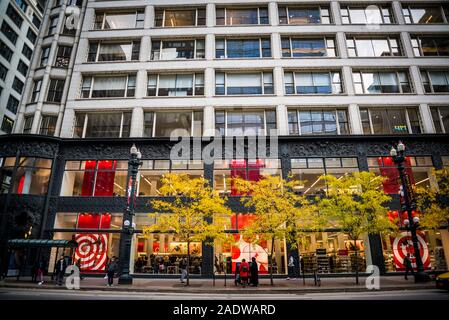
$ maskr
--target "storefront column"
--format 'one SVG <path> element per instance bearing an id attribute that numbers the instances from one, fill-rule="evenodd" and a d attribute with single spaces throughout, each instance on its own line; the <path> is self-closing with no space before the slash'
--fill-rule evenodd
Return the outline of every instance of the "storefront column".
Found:
<path id="1" fill-rule="evenodd" d="M 206 245 L 203 241 L 202 246 L 202 258 L 201 273 L 201 277 L 205 277 L 209 278 L 213 276 L 214 268 L 214 245 Z M 209 181 L 209 185 L 213 187 L 213 163 L 204 163 L 204 178 Z M 207 219 L 209 223 L 212 223 L 212 220 Z"/>
<path id="2" fill-rule="evenodd" d="M 348 108 L 348 113 L 350 125 L 351 133 L 354 134 L 359 134 L 359 135 L 363 134 L 363 129 L 362 127 L 360 113 L 359 108 L 357 104 L 350 104 Z"/>
<path id="3" fill-rule="evenodd" d="M 205 137 L 211 137 L 215 136 L 215 118 L 214 107 L 212 106 L 205 106 L 203 110 L 203 126 L 204 130 L 203 135 Z"/>
<path id="4" fill-rule="evenodd" d="M 276 108 L 276 117 L 278 132 L 279 135 L 287 135 L 289 134 L 288 129 L 288 111 L 286 105 L 277 105 Z"/>
<path id="5" fill-rule="evenodd" d="M 419 107 L 419 113 L 421 117 L 423 126 L 423 129 L 424 133 L 435 133 L 435 130 L 434 125 L 432 119 L 432 115 L 428 104 L 420 104 Z"/>
<path id="6" fill-rule="evenodd" d="M 441 239 L 444 252 L 445 259 L 446 263 L 447 269 L 449 269 L 449 230 L 447 229 L 443 229 L 441 230 L 440 231 L 441 235 Z"/>
<path id="7" fill-rule="evenodd" d="M 378 235 L 369 235 L 368 237 L 369 241 L 368 241 L 367 245 L 369 245 L 371 257 L 370 256 L 370 261 L 368 264 L 368 258 L 366 262 L 367 267 L 370 264 L 378 266 L 380 271 L 380 274 L 385 274 L 385 264 L 383 256 L 382 241 L 380 235 L 376 234 Z"/>
<path id="8" fill-rule="evenodd" d="M 143 135 L 143 124 L 144 112 L 142 107 L 133 107 L 132 113 L 131 124 L 130 133 L 130 137 L 142 137 Z"/>

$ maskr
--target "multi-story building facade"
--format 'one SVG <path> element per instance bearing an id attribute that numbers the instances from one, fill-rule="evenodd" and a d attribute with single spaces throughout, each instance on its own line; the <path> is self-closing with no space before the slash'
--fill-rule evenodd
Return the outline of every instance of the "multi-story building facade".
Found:
<path id="1" fill-rule="evenodd" d="M 0 2 L 0 112 L 0 134 L 12 133 L 13 128 L 24 88 L 26 79 L 40 27 L 42 23 L 45 1 L 27 0 L 7 0 Z"/>
<path id="2" fill-rule="evenodd" d="M 235 213 L 226 228 L 234 233 L 238 244 L 235 248 L 196 244 L 193 273 L 211 274 L 214 262 L 231 261 L 231 265 L 243 257 L 260 256 L 261 271 L 266 271 L 268 244 L 253 248 L 237 235 L 248 221 L 246 209 L 241 206 L 230 182 L 234 175 L 255 179 L 267 174 L 295 177 L 302 182 L 297 191 L 312 195 L 327 188 L 319 179 L 325 173 L 341 175 L 360 170 L 373 171 L 390 178 L 383 188 L 393 196 L 391 215 L 398 215 L 399 206 L 396 170 L 388 155 L 389 147 L 400 139 L 408 145 L 408 163 L 415 184 L 436 187 L 431 169 L 449 166 L 449 8 L 445 1 L 347 1 L 343 0 L 225 1 L 213 0 L 56 1 L 47 6 L 25 89 L 13 135 L 3 138 L 21 143 L 12 145 L 3 144 L 0 153 L 2 157 L 4 211 L 22 204 L 38 216 L 30 233 L 34 237 L 86 241 L 101 251 L 86 262 L 85 271 L 103 270 L 105 258 L 129 249 L 119 246 L 127 179 L 127 161 L 130 144 L 136 143 L 141 150 L 144 163 L 141 169 L 135 220 L 137 230 L 130 249 L 132 270 L 135 274 L 158 273 L 158 264 L 164 264 L 166 272 L 177 273 L 176 260 L 185 253 L 185 242 L 169 234 L 159 234 L 149 238 L 142 235 L 143 226 L 150 224 L 148 201 L 158 196 L 159 178 L 166 172 L 182 172 L 208 178 L 217 190 L 229 196 L 229 204 Z M 354 249 L 339 228 L 329 228 L 326 232 L 310 233 L 300 250 L 306 273 L 318 268 L 324 273 L 354 272 Z M 226 138 L 277 135 L 277 143 L 268 144 L 270 152 L 251 157 L 252 139 L 237 140 L 235 148 L 210 164 L 194 156 L 185 161 L 170 159 L 170 151 L 176 142 L 168 140 L 172 133 L 193 137 Z M 376 263 L 385 273 L 401 270 L 401 253 L 408 248 L 400 238 L 366 235 L 357 243 L 362 253 L 361 267 Z M 449 262 L 449 232 L 424 231 L 420 233 L 427 268 L 446 269 Z M 276 272 L 285 274 L 288 243 L 275 241 Z M 243 144 L 243 155 L 238 155 L 239 143 Z M 145 262 L 134 265 L 139 257 Z M 79 249 L 75 256 L 84 257 Z M 57 255 L 53 249 L 50 261 Z M 204 148 L 208 141 L 198 144 Z"/>

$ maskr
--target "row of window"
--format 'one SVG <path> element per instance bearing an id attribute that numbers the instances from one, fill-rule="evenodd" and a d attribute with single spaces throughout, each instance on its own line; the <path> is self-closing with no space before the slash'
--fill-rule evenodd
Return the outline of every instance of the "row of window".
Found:
<path id="1" fill-rule="evenodd" d="M 346 92 L 341 77 L 341 72 L 337 70 L 323 71 L 306 71 L 284 70 L 284 84 L 285 94 L 290 95 L 315 94 L 340 94 Z M 273 71 L 229 72 L 216 70 L 215 75 L 215 95 L 265 95 L 274 94 Z M 385 70 L 376 71 L 371 70 L 353 70 L 352 75 L 356 94 L 408 94 L 414 92 L 408 70 L 389 71 Z M 147 96 L 167 97 L 180 96 L 204 96 L 204 73 L 148 73 Z M 134 97 L 136 86 L 136 74 L 125 74 L 112 76 L 98 75 L 83 75 L 80 98 L 101 98 Z M 428 69 L 429 70 L 421 70 L 421 79 L 426 93 L 449 93 L 449 71 Z M 64 80 L 51 79 L 46 101 L 60 103 L 64 86 Z M 42 86 L 42 80 L 36 80 L 34 86 L 30 102 L 36 102 Z"/>
<path id="2" fill-rule="evenodd" d="M 330 12 L 330 8 L 328 4 L 320 5 L 278 5 L 278 21 L 280 25 L 329 24 L 334 23 Z M 340 4 L 340 14 L 343 24 L 392 24 L 397 22 L 390 4 L 370 4 L 369 6 Z M 222 7 L 218 6 L 215 13 L 215 26 L 256 25 L 266 25 L 270 24 L 268 6 L 238 7 Z M 206 8 L 155 8 L 155 27 L 173 27 L 206 26 Z M 98 30 L 144 28 L 145 13 L 143 9 L 137 9 L 126 12 L 97 11 L 93 27 Z M 402 12 L 406 24 L 422 24 L 449 23 L 449 6 L 445 4 L 418 4 L 403 4 Z"/>
<path id="3" fill-rule="evenodd" d="M 128 161 L 116 160 L 94 160 L 74 161 L 70 160 L 65 162 L 65 168 L 60 195 L 65 196 L 126 196 L 128 173 Z M 43 158 L 25 157 L 16 158 L 12 157 L 0 158 L 0 177 L 1 185 L 0 194 L 8 193 L 11 189 L 14 194 L 34 194 L 43 195 L 47 192 L 53 160 Z M 309 158 L 294 158 L 290 160 L 292 180 L 297 182 L 294 188 L 296 192 L 309 195 L 326 192 L 327 188 L 325 181 L 320 178 L 327 174 L 340 177 L 352 172 L 360 171 L 357 158 L 353 157 L 332 157 L 326 158 L 313 157 Z M 237 177 L 250 181 L 257 181 L 266 176 L 282 176 L 280 159 L 232 159 L 230 160 L 215 160 L 213 174 L 214 188 L 222 194 L 233 196 L 239 195 L 233 184 L 232 179 Z M 143 160 L 137 177 L 139 181 L 137 193 L 140 196 L 159 196 L 162 176 L 168 173 L 186 173 L 192 178 L 204 176 L 204 164 L 202 160 Z M 387 178 L 383 183 L 383 188 L 386 193 L 396 194 L 399 188 L 397 168 L 391 157 L 367 157 L 369 170 Z M 433 163 L 430 156 L 412 156 L 406 158 L 406 166 L 411 174 L 410 179 L 413 184 L 426 187 L 434 187 L 434 179 L 430 179 L 432 175 Z M 449 166 L 449 156 L 442 156 L 444 167 Z"/>
<path id="4" fill-rule="evenodd" d="M 0 28 L 1 33 L 15 46 L 19 37 L 18 33 L 12 28 L 8 22 L 4 20 Z M 35 44 L 35 43 L 37 39 L 37 34 L 33 31 L 31 27 L 29 27 L 27 33 L 27 38 L 31 43 Z"/>
<path id="5" fill-rule="evenodd" d="M 0 54 L 3 58 L 9 62 L 11 59 L 15 51 L 9 47 L 6 43 L 1 40 L 0 41 Z M 33 51 L 26 43 L 24 43 L 22 49 L 22 54 L 30 61 Z"/>
<path id="6" fill-rule="evenodd" d="M 268 58 L 272 57 L 271 41 L 269 37 L 229 37 L 225 38 L 217 37 L 215 41 L 215 59 L 251 58 Z M 338 57 L 339 53 L 337 49 L 335 37 L 331 36 L 281 36 L 281 42 L 282 58 L 318 57 Z M 395 35 L 374 36 L 346 35 L 346 46 L 349 57 L 392 57 L 405 55 L 399 36 Z M 205 38 L 196 39 L 190 39 L 152 40 L 150 60 L 205 59 Z M 140 41 L 136 40 L 132 41 L 94 41 L 90 42 L 87 62 L 138 61 L 140 52 Z M 433 36 L 412 36 L 412 44 L 414 53 L 416 57 L 429 56 L 449 56 L 449 37 Z M 44 47 L 41 60 L 47 59 L 49 47 Z M 69 52 L 65 58 L 70 58 Z"/>
<path id="7" fill-rule="evenodd" d="M 288 135 L 347 135 L 352 133 L 347 108 L 324 107 L 316 108 L 301 107 L 301 108 L 288 108 Z M 418 109 L 414 107 L 363 107 L 359 108 L 363 134 L 418 134 L 423 133 L 421 119 Z M 277 123 L 276 110 L 268 108 L 250 110 L 215 110 L 215 129 L 217 135 L 226 136 L 247 136 L 276 134 L 272 131 L 278 128 Z M 173 110 L 171 111 L 148 111 L 144 113 L 143 126 L 143 137 L 193 136 L 200 137 L 203 133 L 203 110 Z M 81 138 L 130 137 L 131 112 L 86 112 L 75 113 L 73 138 Z M 431 112 L 436 133 L 449 133 L 449 107 L 432 107 Z M 38 134 L 54 135 L 56 127 L 57 116 L 43 115 L 39 127 Z M 33 116 L 27 116 L 24 122 L 23 133 L 30 133 L 33 120 Z"/>

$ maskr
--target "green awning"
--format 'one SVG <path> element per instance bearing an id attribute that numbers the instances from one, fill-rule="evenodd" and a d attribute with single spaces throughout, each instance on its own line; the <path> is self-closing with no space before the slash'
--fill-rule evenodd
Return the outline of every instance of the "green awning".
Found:
<path id="1" fill-rule="evenodd" d="M 44 248 L 59 247 L 69 247 L 74 248 L 78 246 L 77 242 L 73 240 L 52 240 L 32 239 L 12 239 L 8 241 L 8 248 L 39 248 L 46 247 Z"/>

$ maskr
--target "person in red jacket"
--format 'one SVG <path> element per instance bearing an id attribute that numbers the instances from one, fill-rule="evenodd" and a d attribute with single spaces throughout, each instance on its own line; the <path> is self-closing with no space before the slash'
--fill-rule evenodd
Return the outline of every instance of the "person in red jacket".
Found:
<path id="1" fill-rule="evenodd" d="M 240 265 L 240 276 L 242 285 L 244 286 L 248 284 L 249 269 L 249 265 L 244 258 L 242 261 Z"/>

